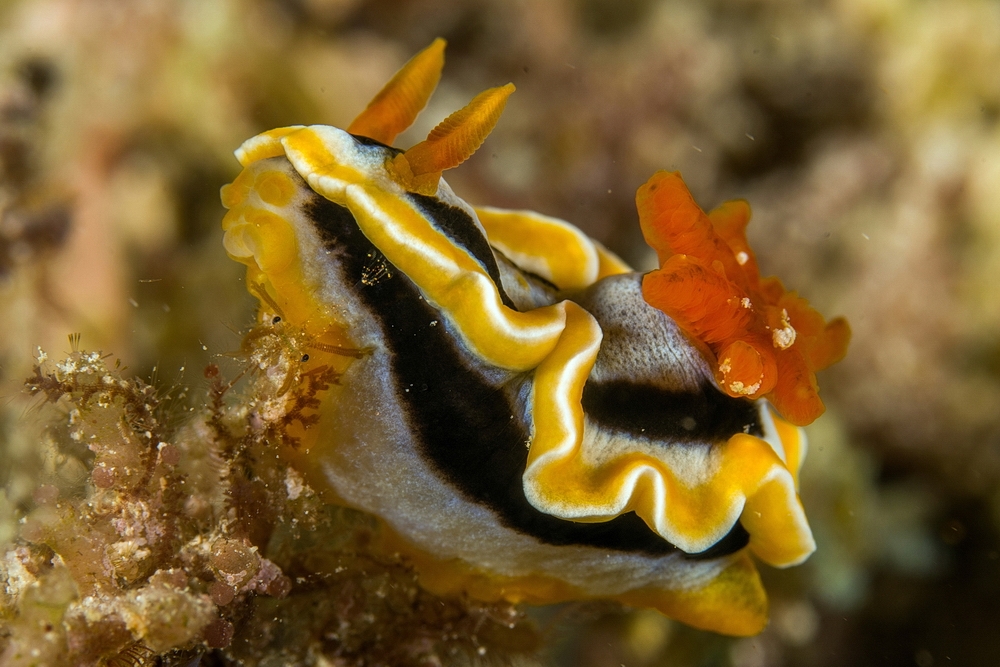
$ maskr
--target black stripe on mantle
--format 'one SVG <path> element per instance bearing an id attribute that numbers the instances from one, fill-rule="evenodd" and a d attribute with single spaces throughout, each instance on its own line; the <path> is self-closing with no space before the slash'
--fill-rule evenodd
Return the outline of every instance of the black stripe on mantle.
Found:
<path id="1" fill-rule="evenodd" d="M 497 287 L 503 304 L 509 308 L 517 309 L 505 291 L 501 282 L 498 264 L 488 241 L 466 211 L 443 202 L 434 197 L 413 193 L 406 193 L 411 200 L 434 226 L 454 243 L 469 252 L 486 272 Z"/>
<path id="2" fill-rule="evenodd" d="M 437 311 L 429 305 L 408 277 L 398 270 L 375 282 L 361 282 L 367 259 L 379 251 L 361 232 L 349 210 L 316 194 L 304 208 L 327 248 L 336 249 L 345 283 L 354 286 L 357 296 L 379 321 L 391 356 L 392 371 L 400 388 L 404 389 L 398 397 L 407 412 L 411 426 L 427 458 L 466 497 L 495 511 L 504 526 L 552 545 L 578 545 L 655 555 L 671 553 L 678 549 L 654 532 L 632 512 L 601 523 L 577 523 L 542 513 L 529 504 L 523 494 L 522 477 L 526 465 L 528 433 L 503 389 L 489 383 L 465 364 Z M 714 558 L 738 551 L 748 543 L 749 535 L 738 522 L 728 535 L 707 550 L 690 558 Z"/>
<path id="3" fill-rule="evenodd" d="M 591 381 L 584 386 L 582 403 L 589 420 L 602 428 L 644 439 L 662 440 L 674 443 L 719 443 L 727 441 L 733 434 L 741 432 L 763 437 L 757 404 L 745 399 L 729 397 L 706 383 L 698 392 L 673 391 L 649 385 L 624 381 L 598 383 Z"/>

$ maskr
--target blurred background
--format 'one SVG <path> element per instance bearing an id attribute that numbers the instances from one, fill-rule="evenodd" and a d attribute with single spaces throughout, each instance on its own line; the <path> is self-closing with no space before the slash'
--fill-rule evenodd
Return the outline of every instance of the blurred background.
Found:
<path id="1" fill-rule="evenodd" d="M 227 259 L 221 245 L 219 187 L 239 173 L 232 151 L 246 138 L 274 126 L 317 123 L 345 126 L 404 61 L 439 35 L 449 40 L 443 80 L 428 109 L 396 145 L 409 146 L 482 89 L 512 81 L 518 86 L 495 132 L 476 156 L 447 177 L 459 195 L 472 203 L 531 209 L 569 220 L 640 268 L 651 268 L 655 259 L 638 232 L 633 193 L 657 168 L 679 169 L 703 208 L 744 197 L 755 209 L 749 232 L 764 274 L 778 275 L 829 317 L 846 314 L 855 333 L 847 359 L 819 377 L 828 413 L 808 429 L 811 445 L 803 474 L 803 497 L 820 549 L 802 568 L 763 572 L 772 600 L 772 625 L 758 638 L 734 640 L 688 629 L 654 614 L 587 605 L 537 611 L 550 647 L 543 664 L 594 666 L 997 665 L 1000 653 L 1000 2 L 981 0 L 0 0 L 0 471 L 0 543 L 9 540 L 31 500 L 38 452 L 18 424 L 27 412 L 19 391 L 39 346 L 57 357 L 68 350 L 67 333 L 82 332 L 84 347 L 122 357 L 135 374 L 168 388 L 204 389 L 201 368 L 236 348 L 253 312 L 239 265 Z"/>

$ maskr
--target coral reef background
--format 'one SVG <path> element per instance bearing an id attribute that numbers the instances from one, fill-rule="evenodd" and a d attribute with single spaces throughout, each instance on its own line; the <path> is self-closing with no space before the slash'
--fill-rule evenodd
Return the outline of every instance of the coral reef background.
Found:
<path id="1" fill-rule="evenodd" d="M 133 503 L 115 536 L 97 535 L 120 589 L 143 583 L 117 610 L 139 625 L 106 629 L 121 647 L 118 665 L 142 665 L 186 629 L 212 646 L 228 646 L 236 618 L 214 612 L 240 595 L 265 601 L 240 613 L 268 614 L 293 591 L 294 554 L 254 551 L 255 520 L 241 524 L 240 503 L 258 492 L 231 479 L 201 485 L 190 495 L 233 512 L 222 554 L 191 546 L 183 567 L 153 576 L 135 564 L 161 557 L 149 545 L 166 537 L 190 546 L 202 524 L 163 525 L 155 536 L 143 511 L 184 501 L 163 492 L 194 455 L 183 427 L 215 429 L 202 463 L 234 470 L 264 456 L 229 428 L 241 406 L 223 403 L 219 377 L 236 378 L 246 359 L 235 355 L 254 308 L 237 265 L 222 252 L 218 188 L 238 173 L 231 151 L 258 131 L 299 122 L 345 126 L 405 59 L 439 35 L 449 40 L 445 76 L 429 107 L 398 145 L 409 145 L 483 88 L 512 81 L 519 87 L 485 148 L 447 179 L 469 202 L 532 209 L 571 221 L 639 267 L 652 267 L 652 251 L 643 246 L 634 210 L 634 191 L 656 168 L 678 169 L 705 207 L 740 196 L 755 208 L 750 233 L 764 273 L 779 275 L 827 315 L 846 314 L 855 333 L 848 359 L 819 378 L 829 413 L 813 425 L 801 488 L 820 549 L 804 567 L 764 573 L 772 601 L 772 624 L 760 638 L 733 640 L 690 630 L 654 614 L 591 604 L 530 611 L 546 647 L 537 658 L 523 657 L 532 643 L 514 610 L 428 607 L 465 638 L 496 625 L 492 646 L 510 649 L 510 660 L 557 665 L 909 665 L 1000 664 L 1000 316 L 1000 5 L 990 0 L 816 0 L 801 3 L 743 0 L 5 0 L 0 3 L 0 544 L 5 544 L 0 624 L 44 627 L 82 593 L 14 545 L 52 540 L 44 531 L 86 524 L 87 516 L 59 514 L 58 503 L 91 489 L 128 483 Z M 108 451 L 75 451 L 73 443 L 111 428 L 99 420 L 73 424 L 73 408 L 93 415 L 100 400 L 130 425 L 121 442 L 157 441 L 134 480 L 108 479 L 95 472 Z M 344 609 L 394 599 L 345 574 L 339 599 L 302 602 L 332 624 L 352 618 Z M 231 583 L 190 596 L 184 622 L 160 629 L 141 626 L 184 585 L 180 578 Z M 379 664 L 359 658 L 373 639 L 357 628 L 325 643 L 329 652 L 294 658 L 313 664 Z M 297 520 L 317 511 L 302 486 L 275 469 L 283 510 Z M 377 562 L 359 566 L 412 604 L 422 595 L 393 563 Z M 48 575 L 30 615 L 12 616 L 19 595 Z M 459 641 L 442 660 L 486 660 Z M 337 516 L 321 519 L 356 536 L 360 518 Z M 78 664 L 96 664 L 99 649 L 80 645 Z M 114 391 L 87 388 L 107 375 Z M 77 350 L 65 341 L 75 331 L 83 335 Z M 36 373 L 40 347 L 52 357 Z M 107 360 L 78 350 L 113 352 Z M 261 639 L 258 657 L 275 647 Z M 305 635 L 281 637 L 291 647 Z"/>

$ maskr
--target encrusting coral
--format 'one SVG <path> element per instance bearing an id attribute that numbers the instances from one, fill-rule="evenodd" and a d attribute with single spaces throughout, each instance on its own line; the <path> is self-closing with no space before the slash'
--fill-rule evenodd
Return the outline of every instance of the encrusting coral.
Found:
<path id="1" fill-rule="evenodd" d="M 179 425 L 171 426 L 170 410 L 155 388 L 137 379 L 126 379 L 118 365 L 110 368 L 102 354 L 77 350 L 55 363 L 41 350 L 27 391 L 41 397 L 48 465 L 18 539 L 0 559 L 0 663 L 10 666 L 200 664 L 283 665 L 419 665 L 531 654 L 538 644 L 536 633 L 512 605 L 475 603 L 433 596 L 420 588 L 406 563 L 393 554 L 375 554 L 366 549 L 378 527 L 363 514 L 325 504 L 295 469 L 277 461 L 276 451 L 296 445 L 284 435 L 289 422 L 308 423 L 313 394 L 337 378 L 332 375 L 303 378 L 299 368 L 305 340 L 272 321 L 250 332 L 240 354 L 252 376 L 246 387 L 235 391 L 214 365 L 205 370 L 211 384 L 204 405 Z M 57 472 L 72 462 L 87 474 L 69 482 Z"/>

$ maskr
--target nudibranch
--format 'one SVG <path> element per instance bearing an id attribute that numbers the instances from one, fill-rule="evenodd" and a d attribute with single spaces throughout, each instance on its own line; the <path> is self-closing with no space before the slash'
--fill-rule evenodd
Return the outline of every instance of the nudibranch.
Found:
<path id="1" fill-rule="evenodd" d="M 298 434 L 298 447 L 285 454 L 333 501 L 379 517 L 390 549 L 406 555 L 430 591 L 536 604 L 599 597 L 657 610 L 694 626 L 736 635 L 756 634 L 767 622 L 767 600 L 750 554 L 776 567 L 798 564 L 815 549 L 797 491 L 798 473 L 807 445 L 799 427 L 822 412 L 813 372 L 837 360 L 845 351 L 849 330 L 841 319 L 827 324 L 804 300 L 759 275 L 744 233 L 749 207 L 735 201 L 705 215 L 675 173 L 659 172 L 637 193 L 640 224 L 662 265 L 644 277 L 568 223 L 538 213 L 473 207 L 455 195 L 440 174 L 464 161 L 480 146 L 497 122 L 513 85 L 489 89 L 435 127 L 427 139 L 404 151 L 390 146 L 426 104 L 443 68 L 444 41 L 438 40 L 406 64 L 346 130 L 325 126 L 279 128 L 256 136 L 235 151 L 244 171 L 223 190 L 225 247 L 231 258 L 246 265 L 248 286 L 261 302 L 259 317 L 308 332 L 314 350 L 302 364 L 336 368 L 340 379 L 321 394 L 315 422 Z"/>

